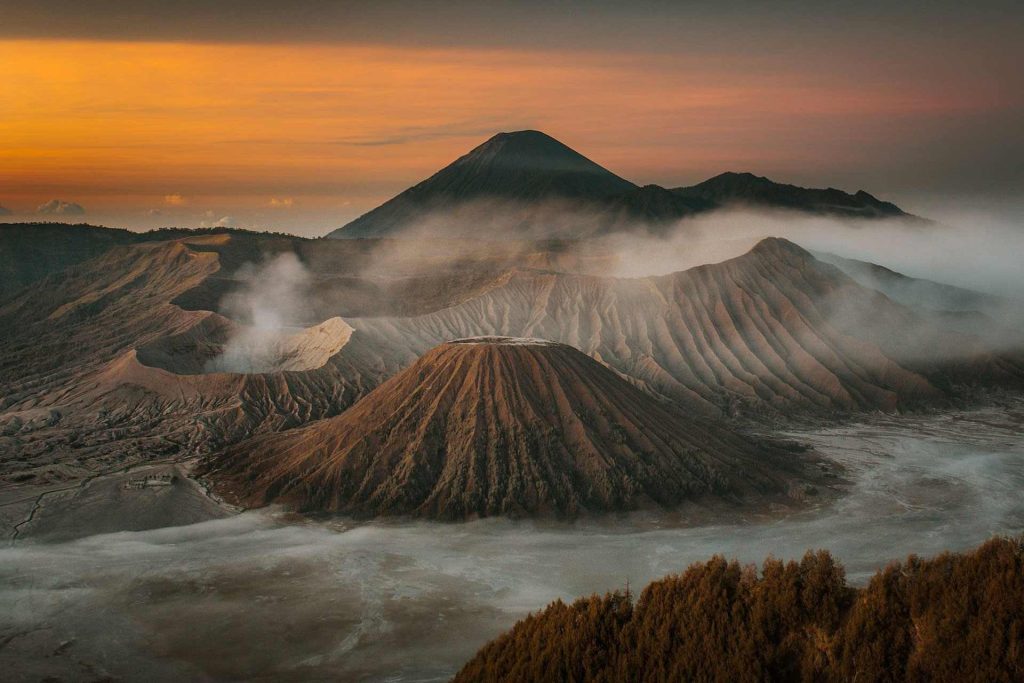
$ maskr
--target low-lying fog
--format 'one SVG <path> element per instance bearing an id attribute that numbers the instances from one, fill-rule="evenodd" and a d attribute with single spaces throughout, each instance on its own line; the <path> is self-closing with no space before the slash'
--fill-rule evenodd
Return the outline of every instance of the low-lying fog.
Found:
<path id="1" fill-rule="evenodd" d="M 952 212 L 931 216 L 937 222 L 916 224 L 898 220 L 851 220 L 825 216 L 808 216 L 791 212 L 737 209 L 718 211 L 682 221 L 664 237 L 609 236 L 604 244 L 615 249 L 619 263 L 615 275 L 630 277 L 663 274 L 740 255 L 765 236 L 784 237 L 808 249 L 879 264 L 907 275 L 1008 297 L 1024 298 L 1024 281 L 1021 277 L 1019 255 L 1024 252 L 1024 210 L 1014 215 L 994 215 L 981 212 Z"/>
<path id="2" fill-rule="evenodd" d="M 890 559 L 973 547 L 995 533 L 1016 534 L 1024 529 L 1024 439 L 1021 434 L 1024 404 L 929 418 L 879 419 L 871 423 L 797 434 L 846 466 L 850 492 L 832 504 L 781 519 L 749 519 L 685 528 L 658 516 L 569 524 L 489 520 L 464 524 L 395 523 L 348 526 L 340 522 L 313 522 L 265 511 L 185 527 L 98 536 L 61 544 L 19 543 L 0 552 L 0 668 L 11 678 L 34 680 L 50 675 L 78 678 L 105 674 L 137 680 L 223 679 L 428 681 L 448 678 L 480 645 L 550 600 L 644 584 L 718 552 L 751 563 L 769 554 L 792 559 L 810 548 L 828 548 L 844 563 L 852 580 L 862 582 Z"/>
<path id="3" fill-rule="evenodd" d="M 658 227 L 653 235 L 645 224 L 614 226 L 618 232 L 584 241 L 578 248 L 600 254 L 614 253 L 616 264 L 610 268 L 603 260 L 599 274 L 626 277 L 662 275 L 738 256 L 764 237 L 784 237 L 808 249 L 876 263 L 911 276 L 1013 298 L 1024 298 L 1019 256 L 1024 250 L 1024 206 L 1018 202 L 996 209 L 971 207 L 970 202 L 952 199 L 927 202 L 920 213 L 927 220 L 881 219 L 863 220 L 753 207 L 726 208 L 685 218 L 670 226 Z M 406 258 L 415 258 L 421 242 L 441 234 L 499 240 L 512 234 L 521 239 L 548 238 L 602 223 L 608 216 L 556 201 L 522 204 L 507 201 L 480 200 L 463 205 L 459 210 L 444 209 L 404 229 L 401 236 L 414 239 L 397 241 L 380 250 L 385 258 L 393 259 L 400 252 Z"/>

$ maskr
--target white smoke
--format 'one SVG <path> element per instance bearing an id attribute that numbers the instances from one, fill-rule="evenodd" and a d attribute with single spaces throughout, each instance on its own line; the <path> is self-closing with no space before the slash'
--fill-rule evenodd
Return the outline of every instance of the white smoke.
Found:
<path id="1" fill-rule="evenodd" d="M 225 296 L 221 302 L 221 311 L 240 325 L 224 346 L 221 354 L 207 362 L 205 372 L 261 372 L 274 368 L 279 357 L 282 343 L 296 328 L 296 320 L 306 308 L 310 293 L 311 275 L 294 253 L 285 252 L 259 265 L 245 264 L 234 275 L 245 282 L 241 288 Z"/>

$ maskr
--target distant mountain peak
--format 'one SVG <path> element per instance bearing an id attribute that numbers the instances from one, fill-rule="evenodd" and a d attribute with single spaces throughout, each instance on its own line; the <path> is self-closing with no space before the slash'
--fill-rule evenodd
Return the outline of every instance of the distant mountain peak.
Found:
<path id="1" fill-rule="evenodd" d="M 530 129 L 515 131 L 499 132 L 473 150 L 476 151 L 497 145 L 542 152 L 555 150 L 568 152 L 575 155 L 579 154 L 555 138 L 541 131 Z"/>
<path id="2" fill-rule="evenodd" d="M 534 239 L 586 237 L 620 231 L 644 231 L 660 233 L 686 216 L 730 205 L 748 205 L 854 218 L 910 217 L 893 204 L 879 200 L 862 190 L 852 195 L 834 188 L 812 189 L 777 183 L 749 172 L 725 172 L 694 186 L 669 190 L 656 185 L 639 186 L 619 176 L 542 131 L 531 129 L 498 133 L 431 176 L 327 236 L 337 238 L 427 236 Z"/>
<path id="3" fill-rule="evenodd" d="M 534 130 L 524 130 L 497 134 L 422 182 L 405 191 L 330 235 L 337 237 L 370 237 L 391 236 L 410 231 L 439 214 L 443 216 L 457 208 L 485 201 L 512 202 L 521 205 L 535 205 L 552 200 L 576 202 L 581 204 L 604 202 L 637 188 L 634 184 L 618 176 L 547 134 Z M 474 216 L 475 222 L 483 222 L 488 216 Z M 480 225 L 473 225 L 474 234 L 479 233 Z"/>
<path id="4" fill-rule="evenodd" d="M 813 259 L 813 255 L 802 247 L 795 243 L 785 238 L 777 237 L 767 237 L 762 239 L 753 246 L 749 253 L 770 256 L 786 256 L 795 257 L 801 260 L 809 260 Z"/>
<path id="5" fill-rule="evenodd" d="M 514 171 L 518 170 L 535 174 L 544 173 L 574 173 L 591 174 L 614 186 L 614 191 L 623 191 L 634 187 L 632 183 L 620 178 L 558 140 L 542 132 L 533 130 L 498 133 L 459 159 L 450 166 L 473 166 L 490 165 Z"/>
<path id="6" fill-rule="evenodd" d="M 756 180 L 769 181 L 766 177 L 757 175 L 750 172 L 746 172 L 726 171 L 710 178 L 704 183 L 709 183 L 721 180 Z"/>

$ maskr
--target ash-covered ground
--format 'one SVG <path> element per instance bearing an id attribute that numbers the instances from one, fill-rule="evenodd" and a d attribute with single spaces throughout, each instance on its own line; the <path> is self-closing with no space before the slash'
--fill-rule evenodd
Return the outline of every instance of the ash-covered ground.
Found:
<path id="1" fill-rule="evenodd" d="M 928 417 L 880 417 L 865 423 L 791 434 L 843 465 L 849 488 L 841 498 L 783 518 L 709 519 L 653 513 L 570 523 L 490 520 L 461 524 L 397 523 L 352 524 L 343 520 L 312 521 L 272 511 L 259 511 L 178 527 L 90 536 L 69 541 L 23 539 L 0 550 L 0 667 L 7 680 L 39 680 L 49 675 L 72 681 L 109 677 L 127 680 L 354 680 L 425 681 L 446 679 L 485 642 L 551 600 L 642 585 L 716 553 L 757 563 L 767 555 L 798 558 L 806 549 L 827 548 L 843 561 L 853 582 L 862 582 L 890 560 L 912 553 L 927 555 L 972 547 L 992 535 L 1024 532 L 1024 402 L 1007 406 Z"/>

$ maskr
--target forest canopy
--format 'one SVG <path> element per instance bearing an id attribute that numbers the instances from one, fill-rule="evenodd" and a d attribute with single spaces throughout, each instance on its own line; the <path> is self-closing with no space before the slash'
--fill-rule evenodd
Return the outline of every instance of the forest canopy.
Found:
<path id="1" fill-rule="evenodd" d="M 767 559 L 760 570 L 718 556 L 648 585 L 636 600 L 628 591 L 584 598 L 569 605 L 559 601 L 517 623 L 512 630 L 486 645 L 453 679 L 458 683 L 477 681 L 952 681 L 1024 681 L 1024 537 L 992 539 L 968 554 L 946 553 L 928 560 L 914 556 L 879 571 L 863 589 L 848 586 L 843 568 L 826 551 L 808 552 L 800 562 Z"/>

